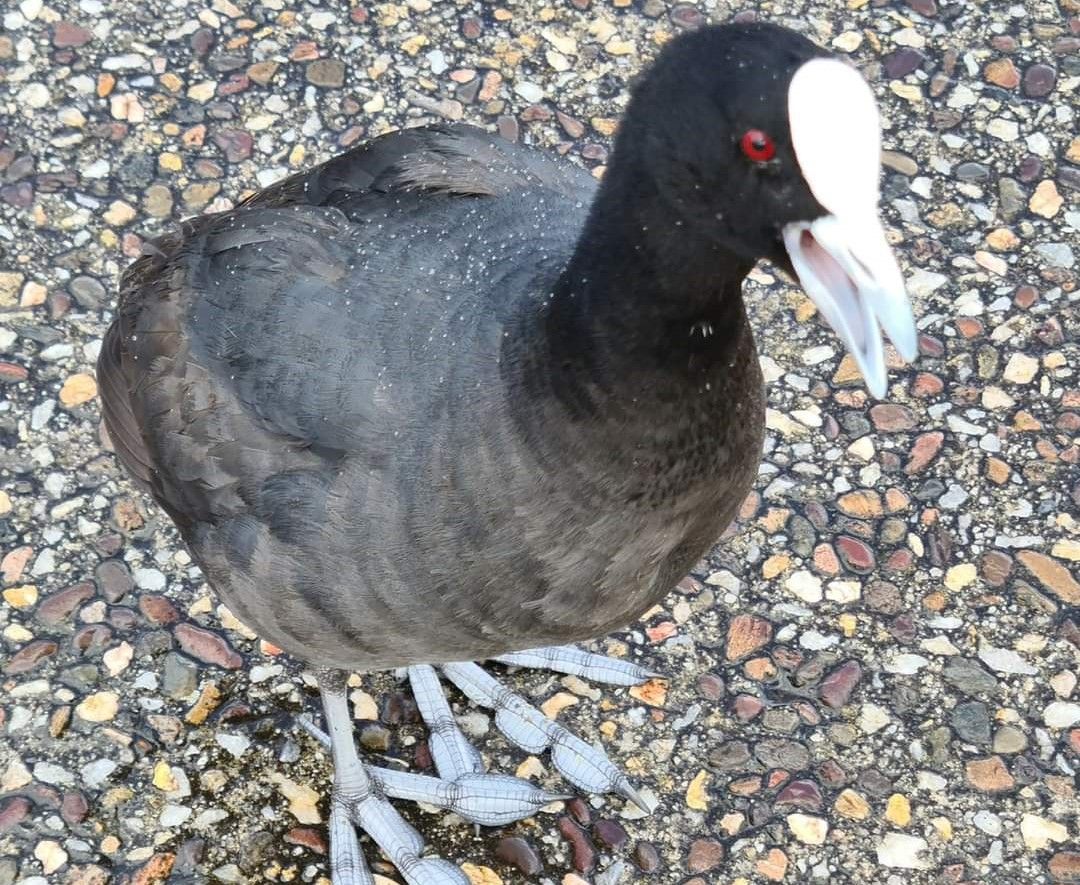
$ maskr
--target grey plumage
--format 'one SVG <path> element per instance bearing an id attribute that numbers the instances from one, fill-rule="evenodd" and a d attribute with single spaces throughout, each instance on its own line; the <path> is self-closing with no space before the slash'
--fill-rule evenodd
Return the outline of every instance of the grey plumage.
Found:
<path id="1" fill-rule="evenodd" d="M 184 222 L 179 232 L 163 237 L 124 275 L 120 313 L 107 334 L 99 365 L 106 425 L 122 461 L 173 517 L 213 586 L 244 621 L 288 652 L 326 666 L 362 669 L 479 658 L 600 635 L 624 625 L 663 596 L 719 535 L 751 483 L 760 453 L 762 400 L 756 357 L 737 291 L 745 266 L 729 278 L 702 271 L 695 296 L 678 305 L 665 298 L 665 278 L 616 243 L 605 259 L 576 260 L 601 208 L 588 217 L 596 183 L 584 170 L 468 127 L 423 128 L 385 136 L 261 193 L 234 211 Z M 599 281 L 626 299 L 601 298 Z"/>

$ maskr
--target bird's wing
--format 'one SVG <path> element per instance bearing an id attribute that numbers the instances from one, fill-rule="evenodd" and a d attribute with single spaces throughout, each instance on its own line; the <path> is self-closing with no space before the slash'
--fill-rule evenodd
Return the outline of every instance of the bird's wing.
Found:
<path id="1" fill-rule="evenodd" d="M 291 204 L 330 205 L 344 195 L 368 192 L 383 193 L 420 190 L 428 192 L 478 196 L 505 196 L 524 189 L 536 188 L 576 197 L 593 185 L 588 171 L 567 162 L 558 162 L 545 152 L 519 147 L 476 127 L 465 125 L 432 125 L 392 132 L 364 143 L 312 169 L 285 179 L 250 197 L 245 206 L 269 206 Z"/>
<path id="2" fill-rule="evenodd" d="M 267 478 L 289 471 L 322 469 L 345 456 L 375 469 L 396 454 L 397 440 L 422 431 L 408 423 L 434 419 L 424 398 L 446 404 L 435 389 L 467 384 L 469 353 L 485 360 L 498 355 L 498 329 L 472 322 L 478 305 L 463 255 L 489 248 L 490 237 L 515 224 L 522 201 L 536 196 L 588 198 L 591 177 L 472 129 L 436 127 L 391 134 L 270 188 L 230 212 L 184 221 L 179 231 L 155 240 L 122 277 L 120 311 L 105 339 L 98 367 L 106 426 L 121 460 L 179 522 L 249 509 Z M 484 252 L 469 267 L 488 268 L 493 257 Z M 557 236 L 545 229 L 535 237 Z"/>

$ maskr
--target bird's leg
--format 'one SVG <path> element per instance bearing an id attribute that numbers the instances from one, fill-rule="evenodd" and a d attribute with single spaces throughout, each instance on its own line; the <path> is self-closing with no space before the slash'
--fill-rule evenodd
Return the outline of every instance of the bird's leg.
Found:
<path id="1" fill-rule="evenodd" d="M 557 770 L 575 786 L 590 793 L 615 792 L 631 800 L 645 811 L 649 810 L 628 779 L 608 758 L 604 752 L 586 743 L 560 724 L 548 718 L 518 695 L 500 683 L 474 662 L 443 664 L 441 669 L 445 676 L 476 704 L 495 711 L 495 726 L 513 743 L 527 752 L 538 753 L 550 748 L 552 761 Z M 601 669 L 599 664 L 586 659 L 577 659 L 572 665 L 580 671 L 581 666 Z M 555 655 L 561 663 L 570 666 L 565 655 Z M 535 653 L 543 660 L 548 649 Z M 639 682 L 649 677 L 643 670 Z"/>
<path id="2" fill-rule="evenodd" d="M 468 885 L 469 880 L 459 868 L 437 857 L 419 857 L 425 843 L 421 837 L 397 812 L 386 799 L 383 786 L 361 762 L 356 752 L 345 688 L 347 675 L 341 671 L 323 670 L 317 673 L 334 765 L 334 779 L 329 826 L 331 875 L 334 885 L 373 885 L 373 879 L 365 864 L 353 825 L 366 831 L 387 855 L 410 885 Z"/>
<path id="3" fill-rule="evenodd" d="M 609 684 L 627 686 L 640 684 L 661 674 L 651 671 L 631 662 L 592 653 L 573 646 L 550 646 L 498 656 L 492 660 L 515 666 L 536 669 L 545 669 L 577 676 L 591 681 Z"/>

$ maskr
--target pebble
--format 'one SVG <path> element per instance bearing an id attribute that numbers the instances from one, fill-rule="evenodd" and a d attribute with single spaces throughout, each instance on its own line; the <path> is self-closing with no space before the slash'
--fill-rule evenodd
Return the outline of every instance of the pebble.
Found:
<path id="1" fill-rule="evenodd" d="M 186 822 L 191 816 L 192 811 L 189 807 L 172 804 L 166 804 L 159 815 L 158 823 L 163 827 L 170 828 L 179 826 Z"/>
<path id="2" fill-rule="evenodd" d="M 1028 747 L 1028 741 L 1026 736 L 1020 729 L 1010 725 L 1004 725 L 994 735 L 992 749 L 994 753 L 1003 754 L 1014 754 L 1022 752 Z"/>
<path id="3" fill-rule="evenodd" d="M 687 864 L 688 871 L 692 873 L 702 873 L 711 871 L 720 866 L 725 856 L 725 850 L 723 844 L 718 841 L 709 839 L 695 839 L 691 844 Z"/>
<path id="4" fill-rule="evenodd" d="M 656 848 L 651 842 L 644 841 L 640 841 L 635 845 L 634 854 L 634 861 L 638 868 L 647 874 L 650 874 L 659 870 L 661 865 L 661 860 L 658 852 Z"/>
<path id="5" fill-rule="evenodd" d="M 958 689 L 966 694 L 977 696 L 990 695 L 996 693 L 998 685 L 996 678 L 988 672 L 978 663 L 968 658 L 962 657 L 953 657 L 946 663 L 943 673 L 945 680 Z"/>
<path id="6" fill-rule="evenodd" d="M 514 867 L 525 876 L 536 876 L 541 874 L 543 870 L 543 864 L 537 851 L 526 839 L 515 836 L 504 836 L 499 841 L 496 847 L 496 855 L 501 861 Z"/>
<path id="7" fill-rule="evenodd" d="M 1007 674 L 1032 675 L 1038 675 L 1038 669 L 1027 662 L 1016 652 L 1006 649 L 997 648 L 984 644 L 979 648 L 978 656 L 982 662 L 995 672 Z"/>
<path id="8" fill-rule="evenodd" d="M 862 677 L 862 669 L 858 661 L 848 661 L 833 671 L 823 679 L 819 688 L 820 697 L 828 706 L 834 709 L 839 709 L 847 704 L 855 687 Z"/>
<path id="9" fill-rule="evenodd" d="M 1022 550 L 1017 554 L 1017 558 L 1021 563 L 1040 583 L 1045 589 L 1068 605 L 1080 605 L 1080 583 L 1072 575 L 1068 569 L 1052 559 L 1036 551 Z"/>
<path id="10" fill-rule="evenodd" d="M 910 824 L 912 815 L 910 802 L 906 796 L 895 792 L 888 798 L 884 817 L 886 821 L 896 827 L 905 828 Z"/>
<path id="11" fill-rule="evenodd" d="M 29 800 L 22 796 L 13 796 L 0 801 L 0 834 L 5 834 L 19 826 L 31 812 L 32 806 Z"/>
<path id="12" fill-rule="evenodd" d="M 1032 65 L 1025 71 L 1022 82 L 1022 88 L 1025 95 L 1031 98 L 1044 98 L 1052 92 L 1056 84 L 1057 76 L 1056 70 L 1049 65 L 1040 63 Z"/>
<path id="13" fill-rule="evenodd" d="M 1042 718 L 1047 727 L 1054 729 L 1062 729 L 1069 728 L 1080 723 L 1080 703 L 1064 701 L 1053 701 L 1044 708 Z"/>
<path id="14" fill-rule="evenodd" d="M 1013 789 L 1016 781 L 1000 757 L 996 755 L 969 761 L 965 766 L 966 776 L 969 783 L 978 790 L 988 793 L 995 793 L 1006 792 Z"/>
<path id="15" fill-rule="evenodd" d="M 606 818 L 600 818 L 593 827 L 593 834 L 597 842 L 602 846 L 613 851 L 621 851 L 628 841 L 629 837 L 625 829 L 616 821 Z"/>
<path id="16" fill-rule="evenodd" d="M 978 745 L 989 743 L 991 736 L 991 724 L 987 706 L 979 701 L 960 703 L 953 709 L 950 715 L 950 724 L 960 738 L 966 742 Z"/>
<path id="17" fill-rule="evenodd" d="M 727 635 L 726 656 L 729 661 L 739 660 L 752 654 L 767 644 L 772 638 L 772 624 L 766 620 L 752 615 L 737 615 L 730 621 Z"/>
<path id="18" fill-rule="evenodd" d="M 97 397 L 97 384 L 93 377 L 84 373 L 78 373 L 68 377 L 62 386 L 59 395 L 60 402 L 66 407 L 70 408 L 81 405 Z"/>
<path id="19" fill-rule="evenodd" d="M 799 813 L 788 814 L 786 818 L 789 829 L 797 840 L 808 845 L 820 845 L 824 844 L 830 826 L 826 819 L 816 816 Z"/>
<path id="20" fill-rule="evenodd" d="M 67 863 L 69 855 L 58 842 L 51 840 L 42 840 L 34 847 L 34 856 L 42 865 L 43 872 L 47 875 L 51 875 Z"/>
<path id="21" fill-rule="evenodd" d="M 563 837 L 570 843 L 572 855 L 572 861 L 574 869 L 582 873 L 589 873 L 595 868 L 597 857 L 596 850 L 584 829 L 567 816 L 561 816 L 558 820 L 558 828 Z"/>
<path id="22" fill-rule="evenodd" d="M 243 734 L 219 732 L 215 736 L 215 742 L 235 758 L 241 758 L 252 743 L 249 738 Z"/>
<path id="23" fill-rule="evenodd" d="M 820 578 L 806 570 L 796 570 L 785 581 L 785 587 L 794 595 L 806 602 L 820 602 L 823 598 L 822 582 Z"/>
<path id="24" fill-rule="evenodd" d="M 289 811 L 300 824 L 321 824 L 321 816 L 318 809 L 318 804 L 320 800 L 319 794 L 306 785 L 298 784 L 277 772 L 272 772 L 269 779 L 275 783 L 282 794 L 289 802 Z M 239 753 L 226 747 L 234 756 L 239 757 L 243 751 Z"/>
<path id="25" fill-rule="evenodd" d="M 871 809 L 865 798 L 852 789 L 846 788 L 838 795 L 833 808 L 840 816 L 853 820 L 865 820 L 871 815 Z"/>
<path id="26" fill-rule="evenodd" d="M 9 675 L 16 675 L 29 672 L 56 654 L 60 646 L 53 640 L 35 640 L 28 643 L 13 654 L 4 666 L 4 672 Z"/>
<path id="27" fill-rule="evenodd" d="M 115 692 L 105 691 L 92 694 L 82 701 L 75 709 L 75 714 L 86 721 L 95 722 L 104 722 L 112 720 L 116 715 L 119 709 L 119 697 Z"/>
<path id="28" fill-rule="evenodd" d="M 887 832 L 876 848 L 877 861 L 880 865 L 891 868 L 924 870 L 930 868 L 930 862 L 921 854 L 929 849 L 928 843 L 921 837 L 894 832 Z"/>
<path id="29" fill-rule="evenodd" d="M 1063 825 L 1031 813 L 1025 813 L 1021 818 L 1020 831 L 1025 845 L 1029 851 L 1039 851 L 1050 847 L 1052 843 L 1062 843 L 1068 841 L 1069 837 L 1068 829 Z"/>
<path id="30" fill-rule="evenodd" d="M 176 699 L 186 699 L 198 686 L 198 668 L 192 661 L 171 651 L 164 659 L 162 674 L 162 691 L 169 697 Z"/>
<path id="31" fill-rule="evenodd" d="M 180 623 L 173 628 L 173 632 L 183 651 L 200 661 L 230 670 L 240 668 L 244 662 L 241 656 L 220 636 L 208 630 L 186 623 Z"/>
<path id="32" fill-rule="evenodd" d="M 80 768 L 80 775 L 84 784 L 91 789 L 97 789 L 103 786 L 113 773 L 117 770 L 118 766 L 116 762 L 110 759 L 102 758 L 86 764 Z M 35 776 L 39 777 L 35 766 Z"/>
<path id="33" fill-rule="evenodd" d="M 306 66 L 305 73 L 308 82 L 319 87 L 335 89 L 343 87 L 346 73 L 346 66 L 344 62 L 336 59 L 320 59 L 311 62 Z"/>
<path id="34" fill-rule="evenodd" d="M 704 811 L 708 809 L 707 786 L 709 779 L 709 775 L 707 771 L 702 769 L 694 777 L 687 788 L 685 798 L 687 806 L 693 809 Z"/>

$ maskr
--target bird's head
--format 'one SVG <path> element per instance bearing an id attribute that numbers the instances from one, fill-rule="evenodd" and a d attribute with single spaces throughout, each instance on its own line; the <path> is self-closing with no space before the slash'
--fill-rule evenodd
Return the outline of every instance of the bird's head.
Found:
<path id="1" fill-rule="evenodd" d="M 904 282 L 879 218 L 880 124 L 876 102 L 868 85 L 855 69 L 789 29 L 762 23 L 710 26 L 672 40 L 635 87 L 615 155 L 626 145 L 644 161 L 636 164 L 653 178 L 659 198 L 667 203 L 685 229 L 696 229 L 728 252 L 748 261 L 767 258 L 795 277 L 853 355 L 872 394 L 881 397 L 887 391 L 882 329 L 906 360 L 916 356 L 917 336 Z"/>

